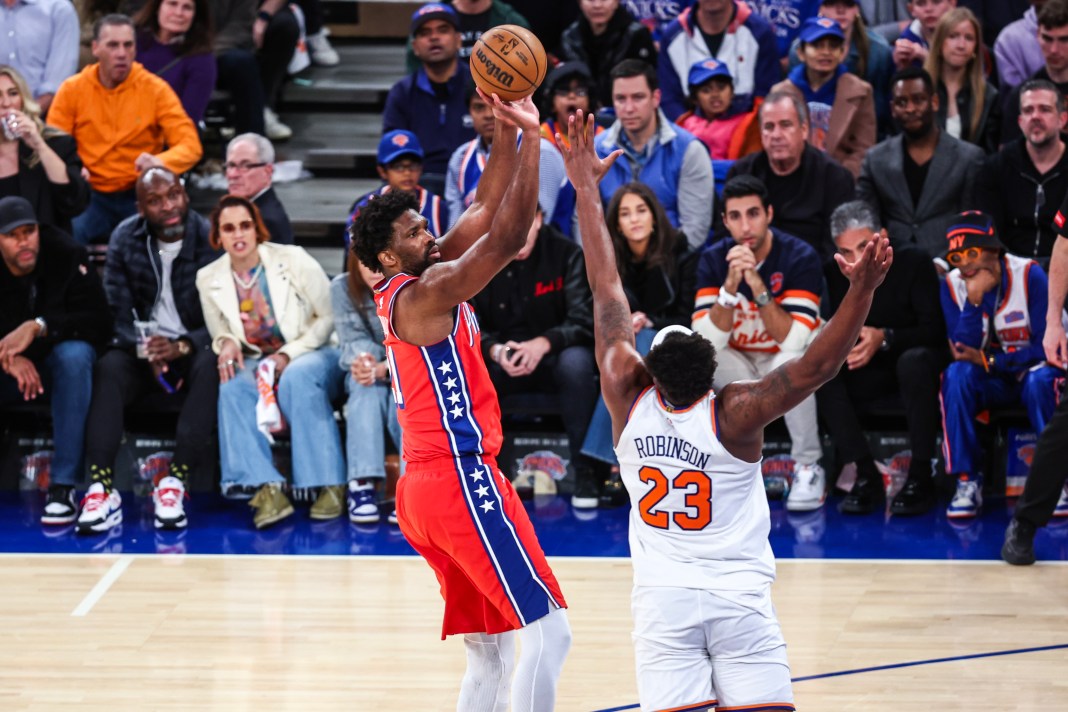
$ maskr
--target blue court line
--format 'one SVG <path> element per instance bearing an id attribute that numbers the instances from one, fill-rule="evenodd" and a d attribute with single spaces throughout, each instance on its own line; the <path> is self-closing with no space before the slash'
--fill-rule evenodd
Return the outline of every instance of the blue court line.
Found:
<path id="1" fill-rule="evenodd" d="M 969 660 L 1018 654 L 1040 652 L 1063 649 L 1068 649 L 1068 644 L 1054 645 L 974 654 L 907 662 L 832 672 L 795 678 L 791 679 L 793 683 L 826 678 L 924 665 Z M 639 705 L 635 704 L 621 707 L 606 708 L 594 712 L 620 712 L 627 710 L 639 709 Z"/>

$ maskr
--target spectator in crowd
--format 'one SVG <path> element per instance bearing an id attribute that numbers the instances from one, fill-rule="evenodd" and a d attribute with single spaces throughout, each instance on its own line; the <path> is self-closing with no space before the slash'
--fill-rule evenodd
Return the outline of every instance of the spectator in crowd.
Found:
<path id="1" fill-rule="evenodd" d="M 628 59 L 640 60 L 655 68 L 658 62 L 657 49 L 649 29 L 634 19 L 625 7 L 620 6 L 620 0 L 579 0 L 580 15 L 563 33 L 560 38 L 559 57 L 564 61 L 581 62 L 588 67 L 593 78 L 595 101 L 600 106 L 612 106 L 613 96 L 611 70 L 622 61 Z M 566 133 L 566 125 L 561 133 Z"/>
<path id="2" fill-rule="evenodd" d="M 809 130 L 808 143 L 826 153 L 853 174 L 854 178 L 858 175 L 864 154 L 876 141 L 877 126 L 871 85 L 850 72 L 844 63 L 846 52 L 845 36 L 838 22 L 830 18 L 819 17 L 806 20 L 800 32 L 798 54 L 803 62 L 789 72 L 787 79 L 774 86 L 772 91 L 788 93 L 807 104 Z"/>
<path id="3" fill-rule="evenodd" d="M 82 174 L 82 164 L 73 137 L 43 123 L 39 110 L 23 78 L 12 66 L 0 65 L 0 120 L 5 124 L 4 131 L 0 131 L 0 197 L 19 195 L 27 199 L 34 208 L 34 216 L 40 224 L 54 226 L 70 236 L 72 218 L 82 212 L 89 203 L 89 186 Z"/>
<path id="4" fill-rule="evenodd" d="M 285 0 L 210 0 L 215 32 L 214 45 L 218 74 L 218 87 L 231 93 L 234 110 L 234 127 L 237 133 L 258 133 L 278 142 L 292 137 L 292 129 L 281 121 L 274 109 L 288 66 L 299 40 L 299 23 Z"/>
<path id="5" fill-rule="evenodd" d="M 938 23 L 945 14 L 956 6 L 958 0 L 912 0 L 906 4 L 908 11 L 913 20 L 903 30 L 893 46 L 893 58 L 898 71 L 910 66 L 923 66 L 927 59 L 931 42 Z"/>
<path id="6" fill-rule="evenodd" d="M 203 152 L 196 129 L 171 87 L 134 60 L 136 55 L 134 25 L 126 15 L 106 15 L 94 25 L 93 53 L 98 61 L 62 83 L 49 113 L 49 123 L 74 137 L 80 157 L 89 172 L 91 190 L 89 207 L 73 221 L 73 237 L 82 244 L 106 238 L 117 225 L 137 211 L 134 185 L 141 173 L 149 167 L 161 166 L 178 175 L 195 166 Z"/>
<path id="7" fill-rule="evenodd" d="M 1030 78 L 1047 80 L 1055 84 L 1062 94 L 1068 96 L 1068 0 L 1047 0 L 1038 13 L 1038 44 L 1044 59 L 1044 65 Z M 1017 121 L 1019 106 L 1019 86 L 1009 95 L 1005 105 L 1001 140 L 1007 142 L 1018 137 L 1021 131 Z"/>
<path id="8" fill-rule="evenodd" d="M 916 244 L 933 258 L 940 257 L 945 251 L 945 231 L 961 211 L 975 205 L 977 182 L 983 159 L 983 151 L 971 144 L 960 141 L 940 130 L 936 120 L 939 102 L 931 77 L 924 69 L 910 67 L 896 73 L 892 87 L 892 116 L 902 133 L 877 144 L 865 155 L 856 195 L 876 208 L 880 221 L 887 229 L 893 245 Z"/>
<path id="9" fill-rule="evenodd" d="M 345 234 L 345 244 L 349 245 L 351 228 L 359 212 L 372 198 L 396 190 L 412 193 L 418 200 L 420 213 L 427 221 L 427 230 L 436 237 L 443 236 L 449 224 L 449 213 L 442 199 L 419 185 L 424 155 L 418 139 L 412 132 L 398 129 L 385 134 L 380 141 L 377 152 L 377 170 L 384 183 L 381 187 L 357 199 L 351 207 Z M 352 267 L 346 260 L 346 270 L 352 272 Z"/>
<path id="10" fill-rule="evenodd" d="M 877 33 L 890 42 L 895 41 L 912 20 L 908 10 L 908 0 L 857 0 L 858 5 L 867 24 Z"/>
<path id="11" fill-rule="evenodd" d="M 712 57 L 725 64 L 734 80 L 735 102 L 740 110 L 750 110 L 754 97 L 764 97 L 782 76 L 774 29 L 742 0 L 697 0 L 682 12 L 664 31 L 660 45 L 662 57 L 658 65 L 659 82 L 663 92 L 663 110 L 669 119 L 675 120 L 686 110 L 684 82 L 694 62 Z"/>
<path id="12" fill-rule="evenodd" d="M 229 193 L 249 200 L 255 204 L 274 244 L 294 244 L 294 234 L 288 215 L 272 186 L 275 158 L 275 151 L 270 140 L 259 134 L 249 133 L 236 136 L 227 145 L 224 169 Z"/>
<path id="13" fill-rule="evenodd" d="M 220 385 L 218 404 L 222 490 L 252 487 L 257 491 L 251 502 L 254 526 L 260 530 L 292 515 L 293 507 L 282 489 L 285 479 L 272 463 L 270 427 L 259 416 L 262 389 L 277 390 L 277 404 L 290 430 L 294 490 L 320 489 L 310 511 L 311 519 L 324 520 L 340 517 L 345 509 L 345 466 L 332 404 L 343 392 L 345 373 L 338 367 L 340 352 L 330 341 L 334 328 L 329 279 L 317 261 L 298 245 L 274 245 L 255 205 L 246 198 L 230 195 L 221 198 L 211 216 L 211 243 L 226 253 L 197 272 L 196 285 L 214 352 Z"/>
<path id="14" fill-rule="evenodd" d="M 542 85 L 541 90 L 543 95 L 541 113 L 545 118 L 541 125 L 540 136 L 558 148 L 557 141 L 558 134 L 566 146 L 567 141 L 568 117 L 580 109 L 586 114 L 597 114 L 598 105 L 594 91 L 594 82 L 588 66 L 581 62 L 563 62 L 550 71 Z M 603 132 L 604 128 L 598 125 L 595 130 L 597 135 Z"/>
<path id="15" fill-rule="evenodd" d="M 754 109 L 747 111 L 738 111 L 733 101 L 734 93 L 733 79 L 726 65 L 718 60 L 710 58 L 695 63 L 690 69 L 687 82 L 689 91 L 688 105 L 692 107 L 676 120 L 676 124 L 687 130 L 703 142 L 708 149 L 716 170 L 718 161 L 733 161 L 761 149 L 758 110 L 763 98 L 754 99 Z"/>
<path id="16" fill-rule="evenodd" d="M 472 301 L 481 327 L 481 348 L 493 383 L 501 399 L 513 394 L 557 393 L 563 405 L 561 415 L 568 438 L 572 465 L 576 477 L 572 505 L 580 509 L 596 508 L 599 503 L 599 481 L 592 462 L 580 452 L 598 395 L 593 348 L 592 298 L 580 247 L 543 223 L 543 212 L 539 209 L 528 231 L 527 241 L 514 260 L 491 280 Z"/>
<path id="17" fill-rule="evenodd" d="M 818 253 L 802 240 L 771 227 L 775 212 L 763 182 L 750 174 L 729 179 L 723 190 L 724 223 L 730 235 L 701 252 L 697 269 L 697 290 L 691 328 L 711 341 L 716 350 L 715 390 L 735 381 L 760 378 L 805 350 L 819 325 L 819 305 L 823 282 Z M 792 443 L 791 453 L 796 465 L 786 506 L 789 511 L 812 511 L 822 506 L 826 495 L 825 473 L 818 462 L 822 453 L 816 416 L 816 400 L 813 394 L 784 416 Z"/>
<path id="18" fill-rule="evenodd" d="M 998 35 L 993 47 L 1000 88 L 1003 97 L 1044 67 L 1044 58 L 1040 45 L 1036 40 L 1039 31 L 1037 15 L 1037 8 L 1041 6 L 1045 0 L 1030 0 L 1030 6 L 1021 18 L 1004 27 Z"/>
<path id="19" fill-rule="evenodd" d="M 0 406 L 45 397 L 51 404 L 54 449 L 47 500 L 41 518 L 42 524 L 61 525 L 73 523 L 78 515 L 73 488 L 81 475 L 84 436 L 92 389 L 92 367 L 97 349 L 110 337 L 111 323 L 103 287 L 82 246 L 54 227 L 40 223 L 30 202 L 18 195 L 0 198 L 0 306 Z"/>
<path id="20" fill-rule="evenodd" d="M 385 460 L 387 435 L 398 452 L 401 448 L 401 432 L 390 386 L 390 374 L 384 346 L 384 331 L 374 303 L 374 286 L 382 280 L 382 275 L 365 267 L 350 249 L 347 255 L 347 271 L 333 279 L 330 286 L 330 296 L 340 347 L 339 364 L 345 376 L 347 399 L 344 410 L 346 423 L 347 491 L 349 521 L 359 524 L 374 524 L 381 520 L 375 489 L 376 482 L 384 487 L 386 475 Z M 396 523 L 395 511 L 390 517 L 390 523 Z"/>
<path id="21" fill-rule="evenodd" d="M 703 245 L 709 234 L 712 218 L 714 188 L 711 165 L 706 147 L 689 132 L 672 124 L 660 109 L 661 95 L 655 69 L 639 60 L 624 60 L 612 70 L 613 96 L 616 120 L 609 129 L 596 138 L 596 149 L 602 158 L 621 148 L 624 153 L 609 168 L 600 183 L 601 198 L 606 204 L 621 185 L 634 181 L 644 182 L 654 191 L 664 208 L 672 225 L 683 232 L 691 249 Z"/>
<path id="22" fill-rule="evenodd" d="M 215 426 L 218 378 L 195 285 L 195 271 L 218 256 L 208 241 L 208 221 L 188 207 L 188 196 L 177 175 L 164 167 L 150 167 L 136 180 L 138 214 L 121 222 L 110 238 L 104 283 L 115 326 L 109 347 L 97 362 L 94 372 L 92 401 L 86 432 L 86 458 L 92 479 L 77 522 L 80 533 L 103 533 L 122 521 L 121 498 L 114 486 L 114 466 L 124 429 L 124 408 L 148 392 L 185 393 L 177 422 L 174 453 L 167 475 L 157 482 L 153 496 L 156 529 L 185 528 L 187 521 L 183 503 L 189 475 L 212 462 L 216 454 L 208 446 Z"/>
<path id="23" fill-rule="evenodd" d="M 451 0 L 447 4 L 456 14 L 458 21 L 458 30 L 460 34 L 460 47 L 458 55 L 461 64 L 466 69 L 474 45 L 486 30 L 500 25 L 511 24 L 530 29 L 527 19 L 510 4 L 501 0 Z M 421 66 L 421 59 L 414 53 L 414 37 L 409 37 L 406 59 L 406 72 L 415 73 Z"/>
<path id="24" fill-rule="evenodd" d="M 847 51 L 845 62 L 847 69 L 870 84 L 878 123 L 878 138 L 884 137 L 890 126 L 889 103 L 889 93 L 890 79 L 894 71 L 892 51 L 885 37 L 867 26 L 856 0 L 821 0 L 818 16 L 830 18 L 838 22 L 845 36 Z M 799 54 L 800 40 L 795 38 L 789 53 L 789 61 L 791 70 L 802 62 Z"/>
<path id="25" fill-rule="evenodd" d="M 145 69 L 164 79 L 178 96 L 188 116 L 198 125 L 202 121 L 216 83 L 217 70 L 213 49 L 213 35 L 208 0 L 149 0 L 134 17 L 137 33 L 137 56 Z"/>
<path id="26" fill-rule="evenodd" d="M 619 187 L 609 203 L 604 219 L 616 254 L 616 263 L 631 313 L 636 348 L 641 355 L 647 354 L 657 331 L 669 325 L 689 325 L 693 313 L 698 253 L 689 249 L 684 236 L 673 228 L 654 193 L 644 183 L 632 182 Z M 599 398 L 582 447 L 583 454 L 613 466 L 613 474 L 601 489 L 602 501 L 610 505 L 625 502 L 625 493 L 618 476 L 618 463 L 613 449 L 611 419 L 603 399 Z"/>
<path id="27" fill-rule="evenodd" d="M 942 283 L 941 299 L 953 361 L 942 374 L 941 394 L 944 436 L 943 449 L 947 473 L 957 481 L 957 490 L 946 512 L 949 519 L 975 518 L 982 505 L 981 447 L 976 434 L 975 417 L 982 409 L 1021 403 L 1035 432 L 1042 432 L 1052 416 L 1056 403 L 1055 380 L 1064 376 L 1060 368 L 1046 364 L 1042 343 L 1046 328 L 1048 278 L 1035 261 L 1007 253 L 998 239 L 992 219 L 983 212 L 971 211 L 959 214 L 947 231 L 948 249 L 946 259 L 954 268 Z"/>
<path id="28" fill-rule="evenodd" d="M 805 103 L 790 93 L 772 92 L 760 108 L 759 117 L 763 150 L 738 160 L 728 174 L 728 179 L 742 175 L 754 175 L 765 185 L 775 212 L 775 224 L 783 232 L 803 240 L 815 249 L 822 259 L 829 259 L 834 250 L 829 227 L 830 215 L 840 204 L 852 199 L 854 192 L 854 179 L 848 171 L 823 152 L 808 144 L 809 122 Z"/>
<path id="29" fill-rule="evenodd" d="M 1051 517 L 1068 517 L 1068 468 L 1064 467 L 1068 455 L 1068 390 L 1062 388 L 1059 404 L 1045 429 L 1040 433 L 1026 482 L 1005 535 L 1005 541 L 1000 555 L 1006 562 L 1016 565 L 1029 565 L 1035 562 L 1033 543 L 1036 530 L 1047 525 Z M 1068 294 L 1068 231 L 1065 218 L 1068 213 L 1068 200 L 1057 213 L 1056 222 L 1058 238 L 1053 249 L 1048 285 L 1048 296 L 1043 347 L 1047 362 L 1061 369 L 1068 369 L 1068 341 L 1065 330 L 1063 305 Z"/>
<path id="30" fill-rule="evenodd" d="M 1048 265 L 1056 237 L 1054 218 L 1058 207 L 1068 192 L 1068 156 L 1062 134 L 1068 122 L 1064 97 L 1054 84 L 1046 80 L 1032 79 L 1025 82 L 1019 93 L 1020 109 L 1019 122 L 1024 135 L 1005 144 L 999 153 L 988 157 L 982 173 L 982 198 L 978 205 L 986 206 L 994 219 L 1001 241 L 1012 254 L 1033 258 L 1044 266 Z"/>
<path id="31" fill-rule="evenodd" d="M 952 137 L 977 145 L 987 153 L 997 152 L 1001 127 L 1001 107 L 998 92 L 985 78 L 983 68 L 980 24 L 972 12 L 966 8 L 955 8 L 943 16 L 936 29 L 925 65 L 926 70 L 934 81 L 939 98 L 937 116 L 939 127 Z"/>
<path id="32" fill-rule="evenodd" d="M 945 324 L 938 304 L 939 277 L 928 255 L 910 245 L 894 250 L 894 260 L 883 284 L 877 289 L 864 327 L 841 372 L 817 391 L 818 408 L 842 464 L 855 463 L 858 477 L 848 495 L 838 504 L 841 513 L 864 514 L 883 509 L 885 489 L 858 416 L 872 403 L 897 402 L 897 393 L 903 401 L 911 451 L 911 459 L 906 482 L 890 504 L 892 514 L 919 514 L 928 511 L 935 501 L 931 465 L 937 456 L 939 380 L 947 361 Z M 831 228 L 839 254 L 852 263 L 874 237 L 887 237 L 870 205 L 862 201 L 852 201 L 839 207 L 832 215 Z M 835 313 L 850 286 L 833 261 L 824 265 L 830 315 Z"/>
<path id="33" fill-rule="evenodd" d="M 24 77 L 30 91 L 29 97 L 40 107 L 40 114 L 46 114 L 61 83 L 77 71 L 78 63 L 79 22 L 76 9 L 69 0 L 5 0 L 0 9 L 2 28 L 0 32 L 0 60 L 13 67 Z"/>
<path id="34" fill-rule="evenodd" d="M 475 137 L 472 120 L 467 111 L 466 90 L 470 75 L 466 69 L 461 70 L 458 55 L 461 41 L 459 16 L 451 6 L 439 3 L 427 3 L 412 14 L 410 29 L 413 51 L 421 63 L 420 68 L 394 84 L 387 97 L 383 113 L 383 134 L 396 129 L 409 130 L 418 137 L 425 153 L 422 183 L 428 190 L 439 195 L 444 193 L 446 171 L 449 158 L 458 146 Z"/>
<path id="35" fill-rule="evenodd" d="M 476 138 L 457 147 L 449 160 L 444 195 L 450 227 L 455 224 L 466 209 L 473 203 L 477 186 L 488 158 L 494 134 L 495 120 L 492 106 L 482 99 L 471 82 L 467 88 L 468 112 L 474 123 Z M 540 151 L 538 180 L 539 184 L 538 198 L 540 206 L 546 216 L 553 217 L 561 187 L 566 181 L 562 155 L 543 139 L 538 139 L 544 141 Z"/>
<path id="36" fill-rule="evenodd" d="M 321 0 L 298 0 L 297 2 L 304 16 L 305 30 L 305 42 L 310 61 L 314 64 L 320 66 L 337 66 L 340 62 L 340 57 L 329 41 L 329 29 L 325 27 L 325 19 Z"/>
<path id="37" fill-rule="evenodd" d="M 1025 11 L 1029 4 L 1029 0 L 958 0 L 958 4 L 971 10 L 977 17 L 983 32 L 980 38 L 983 44 L 988 47 L 992 47 L 1001 31 L 1007 26 L 1019 18 Z"/>

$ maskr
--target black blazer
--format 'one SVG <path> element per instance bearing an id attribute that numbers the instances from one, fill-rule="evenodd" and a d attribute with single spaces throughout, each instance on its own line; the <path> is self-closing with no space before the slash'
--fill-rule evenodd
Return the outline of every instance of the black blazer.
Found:
<path id="1" fill-rule="evenodd" d="M 20 196 L 28 200 L 34 208 L 39 222 L 46 225 L 52 225 L 67 234 L 72 234 L 71 220 L 86 209 L 89 203 L 89 183 L 81 176 L 82 165 L 74 138 L 67 134 L 53 130 L 47 132 L 45 141 L 65 163 L 70 182 L 66 185 L 58 185 L 50 182 L 41 163 L 29 168 L 32 150 L 21 140 L 18 147 L 19 157 L 18 186 Z"/>
<path id="2" fill-rule="evenodd" d="M 271 236 L 271 242 L 278 244 L 294 244 L 294 236 L 291 224 L 284 207 L 271 186 L 254 201 Z"/>

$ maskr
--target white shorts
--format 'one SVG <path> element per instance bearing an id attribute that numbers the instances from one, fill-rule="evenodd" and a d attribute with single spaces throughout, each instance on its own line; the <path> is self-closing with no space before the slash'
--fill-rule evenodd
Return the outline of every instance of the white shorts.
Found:
<path id="1" fill-rule="evenodd" d="M 658 712 L 664 710 L 693 712 L 714 708 L 720 712 L 733 709 L 788 711 L 795 710 L 785 644 L 769 592 L 714 593 L 701 589 L 635 586 L 632 594 L 633 634 L 641 712 Z"/>

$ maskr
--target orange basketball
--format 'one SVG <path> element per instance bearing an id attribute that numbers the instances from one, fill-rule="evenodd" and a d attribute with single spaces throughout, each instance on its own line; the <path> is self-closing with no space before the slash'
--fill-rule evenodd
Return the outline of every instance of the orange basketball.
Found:
<path id="1" fill-rule="evenodd" d="M 470 58 L 470 69 L 476 85 L 488 95 L 496 93 L 502 101 L 515 101 L 531 95 L 544 79 L 547 71 L 546 55 L 542 44 L 532 32 L 520 26 L 508 24 L 495 27 L 484 32 L 474 46 Z"/>

